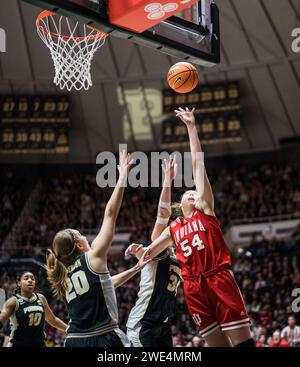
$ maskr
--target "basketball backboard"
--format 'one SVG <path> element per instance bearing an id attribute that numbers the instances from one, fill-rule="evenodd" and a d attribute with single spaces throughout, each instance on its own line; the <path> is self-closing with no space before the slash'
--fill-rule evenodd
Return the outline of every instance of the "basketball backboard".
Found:
<path id="1" fill-rule="evenodd" d="M 179 13 L 165 20 L 145 31 L 141 33 L 137 33 L 114 25 L 109 21 L 108 10 L 108 0 L 22 0 L 37 5 L 45 9 L 57 12 L 97 27 L 113 36 L 129 40 L 138 44 L 150 47 L 159 51 L 199 65 L 210 66 L 214 66 L 220 62 L 220 49 L 219 14 L 217 6 L 210 0 L 202 0 Z M 173 0 L 173 2 L 184 3 L 191 1 L 189 0 Z M 157 2 L 153 3 L 149 2 L 153 5 L 161 4 Z"/>

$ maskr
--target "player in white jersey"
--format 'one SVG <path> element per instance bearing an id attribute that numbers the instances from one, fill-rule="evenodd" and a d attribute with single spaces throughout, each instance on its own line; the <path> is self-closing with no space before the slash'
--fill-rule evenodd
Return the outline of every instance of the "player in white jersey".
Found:
<path id="1" fill-rule="evenodd" d="M 172 316 L 174 309 L 177 289 L 181 279 L 179 266 L 176 258 L 173 254 L 172 250 L 167 249 L 144 267 L 141 273 L 140 289 L 137 301 L 130 314 L 127 323 L 127 334 L 133 346 L 138 347 L 172 347 L 172 338 L 171 327 L 169 323 L 169 317 Z M 158 215 L 151 238 L 153 242 L 163 231 L 168 225 L 171 212 L 170 199 L 171 201 L 171 186 L 176 174 L 177 166 L 174 158 L 170 158 L 169 162 L 164 161 L 163 168 L 165 175 L 163 187 L 158 207 Z M 132 244 L 126 250 L 125 255 L 135 255 L 139 259 L 145 250 L 142 245 Z"/>

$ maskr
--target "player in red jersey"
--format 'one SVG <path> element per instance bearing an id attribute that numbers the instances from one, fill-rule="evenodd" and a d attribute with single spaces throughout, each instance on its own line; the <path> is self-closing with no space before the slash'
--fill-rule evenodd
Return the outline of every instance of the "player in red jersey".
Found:
<path id="1" fill-rule="evenodd" d="M 195 122 L 194 110 L 178 108 L 175 113 L 187 127 L 190 143 L 193 167 L 193 175 L 197 191 L 188 191 L 183 195 L 180 205 L 183 217 L 179 217 L 166 228 L 159 238 L 150 245 L 145 252 L 142 259 L 153 258 L 159 254 L 173 242 L 176 246 L 176 254 L 181 268 L 186 299 L 190 313 L 206 342 L 210 346 L 255 346 L 254 341 L 251 336 L 249 324 L 249 318 L 238 286 L 230 269 L 231 263 L 230 254 L 214 211 L 214 199 L 212 189 L 204 165 L 202 150 Z"/>

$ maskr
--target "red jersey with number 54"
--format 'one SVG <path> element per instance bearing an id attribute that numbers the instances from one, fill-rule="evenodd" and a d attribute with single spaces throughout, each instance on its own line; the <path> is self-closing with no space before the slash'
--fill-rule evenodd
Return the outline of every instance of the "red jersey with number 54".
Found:
<path id="1" fill-rule="evenodd" d="M 215 216 L 207 215 L 196 208 L 191 217 L 185 218 L 177 218 L 175 221 L 171 222 L 169 227 L 172 239 L 176 246 L 176 255 L 182 271 L 182 276 L 190 276 L 205 275 L 227 265 L 231 265 L 230 253 L 227 246 L 218 221 Z"/>

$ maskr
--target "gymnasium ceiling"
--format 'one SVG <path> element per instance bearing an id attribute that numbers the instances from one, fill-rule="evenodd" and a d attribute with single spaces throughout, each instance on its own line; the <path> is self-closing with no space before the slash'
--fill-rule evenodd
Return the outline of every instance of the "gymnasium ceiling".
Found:
<path id="1" fill-rule="evenodd" d="M 201 69 L 201 83 L 231 80 L 240 80 L 243 97 L 244 121 L 242 129 L 242 141 L 238 143 L 207 146 L 208 155 L 237 154 L 278 148 L 280 138 L 300 135 L 300 54 L 293 53 L 291 46 L 292 40 L 291 33 L 293 29 L 300 26 L 300 0 L 217 0 L 221 12 L 222 62 L 220 66 L 210 69 Z M 106 45 L 96 54 L 92 69 L 94 85 L 88 92 L 72 93 L 73 109 L 73 120 L 71 134 L 71 152 L 68 158 L 68 162 L 94 162 L 97 152 L 105 150 L 117 151 L 118 142 L 123 142 L 128 133 L 128 123 L 125 112 L 130 113 L 132 109 L 144 110 L 142 104 L 146 97 L 149 102 L 152 120 L 145 119 L 142 112 L 131 120 L 135 131 L 135 124 L 139 124 L 135 132 L 135 139 L 131 139 L 131 150 L 152 150 L 158 147 L 157 139 L 152 135 L 159 136 L 160 131 L 159 116 L 161 112 L 159 107 L 154 105 L 159 92 L 165 84 L 165 75 L 170 65 L 178 60 L 157 52 L 117 39 L 109 39 Z M 6 30 L 7 38 L 7 52 L 0 54 L 0 94 L 54 93 L 56 90 L 52 82 L 53 66 L 48 50 L 37 36 L 34 23 L 39 9 L 18 0 L 0 0 L 0 27 Z M 47 157 L 47 162 L 55 161 L 59 158 Z M 11 159 L 6 156 L 2 161 Z M 127 104 L 122 106 L 125 98 Z M 18 157 L 19 163 L 23 157 Z M 143 125 L 139 120 L 144 119 Z"/>

